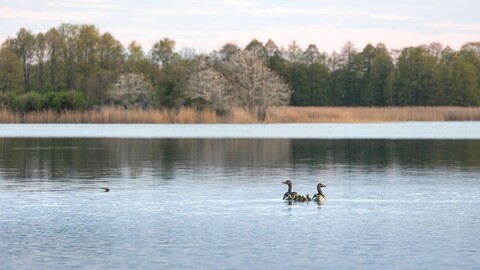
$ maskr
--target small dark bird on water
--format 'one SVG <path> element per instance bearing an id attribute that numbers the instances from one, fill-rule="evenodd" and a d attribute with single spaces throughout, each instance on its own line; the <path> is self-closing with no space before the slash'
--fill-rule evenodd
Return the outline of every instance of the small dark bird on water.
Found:
<path id="1" fill-rule="evenodd" d="M 103 187 L 101 188 L 105 191 L 103 192 L 108 192 L 111 190 L 107 187 Z"/>

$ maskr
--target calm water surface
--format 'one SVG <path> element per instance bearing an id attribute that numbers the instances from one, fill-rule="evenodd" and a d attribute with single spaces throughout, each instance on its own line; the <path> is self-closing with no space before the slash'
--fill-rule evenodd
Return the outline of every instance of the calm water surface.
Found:
<path id="1" fill-rule="evenodd" d="M 342 269 L 476 269 L 480 264 L 480 140 L 404 140 L 246 139 L 138 139 L 106 138 L 2 138 L 0 142 L 0 259 L 2 269 L 99 269 L 118 268 L 167 269 L 271 269 L 288 267 Z M 296 192 L 313 195 L 319 180 L 328 187 L 323 189 L 328 201 L 322 206 L 312 203 L 295 203 L 290 205 L 280 199 L 287 188 L 279 182 L 292 178 Z M 101 186 L 111 187 L 111 193 L 101 193 Z"/>

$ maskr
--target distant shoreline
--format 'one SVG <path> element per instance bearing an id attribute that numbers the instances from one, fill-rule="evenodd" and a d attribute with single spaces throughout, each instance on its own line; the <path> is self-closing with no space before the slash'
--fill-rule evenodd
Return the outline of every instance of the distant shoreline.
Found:
<path id="1" fill-rule="evenodd" d="M 229 116 L 217 116 L 213 110 L 197 110 L 186 107 L 178 109 L 135 109 L 105 108 L 80 111 L 65 111 L 59 113 L 55 111 L 44 111 L 24 113 L 14 112 L 7 110 L 0 110 L 0 123 L 120 123 L 131 123 L 139 124 L 144 123 L 157 124 L 185 124 L 230 123 L 234 124 L 251 123 L 365 123 L 388 122 L 423 121 L 480 121 L 480 107 L 298 107 L 287 106 L 283 107 L 272 107 L 268 109 L 266 119 L 262 122 L 255 114 L 240 108 L 235 108 Z"/>

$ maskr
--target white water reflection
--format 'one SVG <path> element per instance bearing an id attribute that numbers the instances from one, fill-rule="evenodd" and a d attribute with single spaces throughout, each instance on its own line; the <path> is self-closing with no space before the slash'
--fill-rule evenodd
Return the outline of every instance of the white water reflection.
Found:
<path id="1" fill-rule="evenodd" d="M 49 137 L 53 138 L 64 137 L 84 137 L 99 138 L 103 137 L 116 138 L 283 138 L 312 139 L 480 139 L 480 122 L 398 122 L 396 123 L 325 124 L 0 124 L 0 137 Z"/>

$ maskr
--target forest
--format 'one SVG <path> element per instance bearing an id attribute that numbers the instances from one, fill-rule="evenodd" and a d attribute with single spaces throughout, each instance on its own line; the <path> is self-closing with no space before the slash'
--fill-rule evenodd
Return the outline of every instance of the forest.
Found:
<path id="1" fill-rule="evenodd" d="M 162 37 L 147 50 L 134 40 L 125 47 L 110 32 L 103 33 L 93 25 L 62 24 L 43 33 L 33 33 L 28 29 L 23 28 L 2 43 L 0 51 L 0 109 L 22 112 L 49 110 L 61 111 L 90 109 L 105 106 L 114 106 L 142 108 L 210 108 L 221 114 L 228 114 L 233 107 L 247 108 L 256 112 L 263 119 L 269 107 L 278 105 L 303 106 L 480 106 L 480 42 L 472 42 L 465 44 L 458 50 L 436 43 L 390 50 L 383 44 L 368 44 L 360 51 L 349 41 L 337 52 L 327 53 L 321 51 L 314 43 L 302 49 L 294 40 L 285 48 L 279 47 L 271 39 L 264 43 L 254 39 L 244 48 L 228 43 L 209 53 L 197 53 L 191 48 L 177 49 L 175 40 Z"/>

